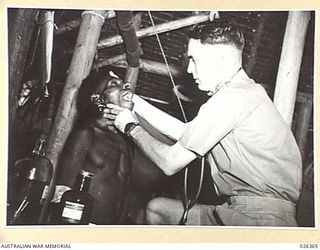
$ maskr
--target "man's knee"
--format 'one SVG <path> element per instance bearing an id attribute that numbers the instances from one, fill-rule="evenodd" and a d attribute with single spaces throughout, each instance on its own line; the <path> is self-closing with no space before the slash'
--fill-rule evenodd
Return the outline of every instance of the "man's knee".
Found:
<path id="1" fill-rule="evenodd" d="M 153 199 L 147 204 L 146 213 L 146 223 L 151 225 L 164 224 L 164 218 L 162 206 L 165 199 L 165 198 L 158 197 Z"/>

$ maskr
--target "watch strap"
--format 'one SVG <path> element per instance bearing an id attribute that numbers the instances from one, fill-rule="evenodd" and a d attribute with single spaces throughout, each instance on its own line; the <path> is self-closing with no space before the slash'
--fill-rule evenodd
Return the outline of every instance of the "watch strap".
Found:
<path id="1" fill-rule="evenodd" d="M 128 136 L 130 136 L 130 132 L 137 126 L 140 124 L 136 122 L 131 122 L 127 124 L 126 125 L 124 131 L 124 133 Z"/>

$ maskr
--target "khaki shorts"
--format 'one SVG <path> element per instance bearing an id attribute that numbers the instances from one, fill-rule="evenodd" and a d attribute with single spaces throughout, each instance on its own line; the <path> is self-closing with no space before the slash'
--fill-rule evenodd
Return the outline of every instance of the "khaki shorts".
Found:
<path id="1" fill-rule="evenodd" d="M 202 205 L 197 205 L 197 209 L 199 212 L 199 224 L 204 225 L 238 226 L 271 226 L 292 227 L 296 227 L 297 223 L 295 218 L 296 212 L 295 204 L 285 200 L 265 197 L 247 196 L 238 196 L 236 197 L 231 197 L 228 202 L 218 206 Z M 192 221 L 191 222 L 186 224 L 191 225 Z"/>

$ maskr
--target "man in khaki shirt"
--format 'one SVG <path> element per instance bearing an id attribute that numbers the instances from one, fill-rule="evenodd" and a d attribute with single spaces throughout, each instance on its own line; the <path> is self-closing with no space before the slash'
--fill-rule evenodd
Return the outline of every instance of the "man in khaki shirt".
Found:
<path id="1" fill-rule="evenodd" d="M 184 123 L 151 106 L 136 95 L 133 99 L 135 104 L 134 112 L 108 103 L 105 113 L 106 123 L 115 125 L 120 131 L 125 132 L 156 165 L 167 175 L 174 175 L 197 157 L 205 157 L 211 168 L 211 173 L 215 188 L 218 194 L 227 197 L 228 202 L 222 205 L 215 206 L 196 204 L 190 209 L 187 224 L 194 225 L 267 226 L 297 226 L 295 216 L 295 205 L 299 197 L 301 187 L 302 175 L 301 156 L 291 131 L 262 87 L 249 78 L 242 68 L 242 53 L 244 45 L 244 35 L 234 27 L 220 22 L 215 22 L 209 25 L 200 25 L 191 33 L 188 49 L 189 63 L 188 68 L 200 90 L 205 91 L 211 96 L 207 102 L 202 105 L 196 117 L 188 123 Z M 159 197 L 150 201 L 147 208 L 147 223 L 152 224 L 178 224 L 184 209 L 181 201 L 163 197 Z M 156 140 L 139 124 L 136 114 L 142 117 L 164 134 L 176 140 L 175 145 L 167 145 Z"/>

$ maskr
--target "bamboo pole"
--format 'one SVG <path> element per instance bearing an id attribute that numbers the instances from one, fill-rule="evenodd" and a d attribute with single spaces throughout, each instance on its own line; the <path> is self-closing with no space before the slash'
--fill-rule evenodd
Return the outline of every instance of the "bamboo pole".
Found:
<path id="1" fill-rule="evenodd" d="M 149 73 L 157 74 L 165 76 L 169 76 L 169 73 L 165 64 L 151 60 L 145 59 L 141 59 L 140 68 L 143 71 Z M 181 67 L 180 69 L 179 67 L 170 65 L 169 67 L 172 75 L 175 77 L 181 77 L 183 72 Z M 125 68 L 127 64 L 127 62 L 125 61 L 120 61 L 117 63 L 112 65 L 122 68 Z"/>
<path id="2" fill-rule="evenodd" d="M 97 70 L 99 68 L 111 65 L 116 64 L 121 61 L 125 61 L 126 59 L 126 54 L 121 54 L 116 56 L 110 57 L 106 59 L 99 59 L 95 61 L 93 66 L 93 70 Z"/>
<path id="3" fill-rule="evenodd" d="M 310 17 L 310 12 L 306 11 L 290 11 L 288 17 L 280 61 L 274 96 L 274 102 L 287 124 L 291 126 L 295 103 L 301 63 L 303 53 L 306 34 Z"/>
<path id="4" fill-rule="evenodd" d="M 134 92 L 135 90 L 138 79 L 139 74 L 140 58 L 140 57 L 142 53 L 142 49 L 140 43 L 138 42 L 139 44 L 139 55 L 136 55 L 136 56 L 139 60 L 139 66 L 135 67 L 130 65 L 129 61 L 128 60 L 128 53 L 126 56 L 127 67 L 125 77 L 125 81 L 130 83 L 132 88 Z M 135 31 L 134 38 L 138 40 L 137 38 L 136 31 L 139 30 L 140 24 L 141 26 L 142 15 L 140 12 L 133 17 L 133 26 Z"/>
<path id="5" fill-rule="evenodd" d="M 157 74 L 165 76 L 169 76 L 169 74 L 166 65 L 162 63 L 156 61 L 145 59 L 140 59 L 140 70 L 149 73 Z M 120 55 L 116 56 L 103 60 L 96 61 L 93 68 L 96 69 L 102 67 L 104 67 L 110 65 L 121 68 L 126 68 L 127 66 L 126 57 L 125 53 Z M 174 77 L 181 77 L 184 75 L 184 71 L 182 68 L 172 65 L 169 66 L 171 72 Z"/>
<path id="6" fill-rule="evenodd" d="M 82 20 L 76 43 L 74 52 L 66 81 L 52 129 L 49 137 L 47 149 L 47 156 L 53 165 L 53 176 L 49 188 L 48 196 L 45 201 L 44 206 L 41 212 L 39 220 L 39 224 L 45 224 L 49 205 L 54 192 L 57 172 L 58 161 L 67 138 L 72 128 L 75 119 L 76 109 L 76 99 L 83 79 L 89 75 L 96 51 L 96 47 L 104 20 L 104 16 L 106 15 L 106 11 L 102 10 L 94 10 L 92 11 L 84 11 L 82 14 Z"/>
<path id="7" fill-rule="evenodd" d="M 59 25 L 58 29 L 55 30 L 55 35 L 61 35 L 74 30 L 78 28 L 80 26 L 81 22 L 81 18 L 78 19 L 69 21 L 60 25 Z M 110 19 L 115 17 L 115 11 L 113 11 L 109 10 L 105 18 L 106 19 Z"/>
<path id="8" fill-rule="evenodd" d="M 126 72 L 124 79 L 125 82 L 130 83 L 130 87 L 134 92 L 136 85 L 139 73 L 140 57 L 142 50 L 139 42 L 137 38 L 136 32 L 139 28 L 141 23 L 141 13 L 134 16 L 133 15 L 132 11 L 116 11 L 117 20 L 118 26 L 120 33 L 125 45 L 126 53 L 126 59 L 127 63 Z"/>
<path id="9" fill-rule="evenodd" d="M 210 20 L 210 14 L 202 14 L 194 16 L 193 16 L 173 21 L 160 24 L 159 24 L 154 27 L 153 26 L 143 29 L 137 31 L 137 37 L 140 38 L 150 36 L 161 33 L 167 32 L 181 28 L 201 23 Z M 112 37 L 104 39 L 99 41 L 98 45 L 98 49 L 106 48 L 114 46 L 123 43 L 123 38 L 119 35 L 117 35 Z"/>

